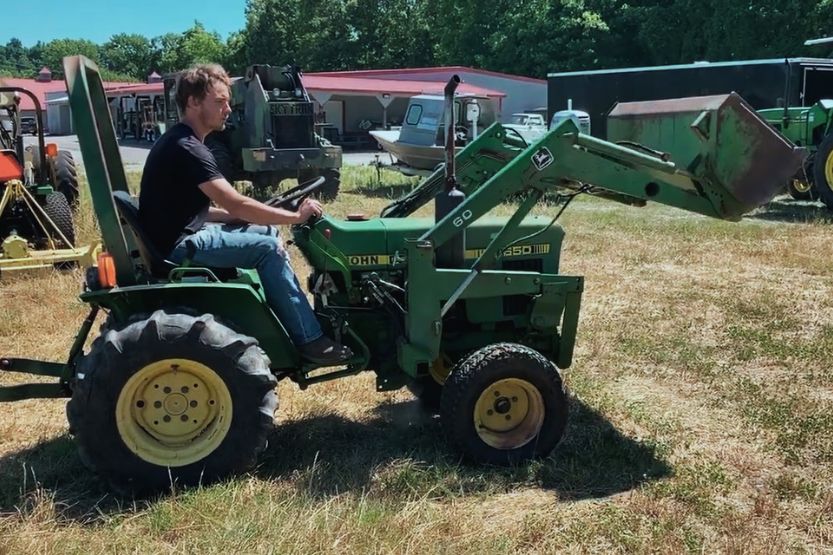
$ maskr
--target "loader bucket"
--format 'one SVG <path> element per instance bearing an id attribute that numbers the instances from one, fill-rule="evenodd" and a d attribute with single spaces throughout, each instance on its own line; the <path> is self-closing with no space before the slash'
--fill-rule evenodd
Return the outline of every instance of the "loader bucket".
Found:
<path id="1" fill-rule="evenodd" d="M 608 141 L 624 144 L 637 143 L 662 152 L 704 189 L 715 202 L 722 216 L 729 218 L 737 217 L 767 202 L 782 191 L 790 178 L 799 171 L 807 151 L 794 145 L 758 116 L 754 110 L 736 93 L 726 95 L 710 96 L 643 102 L 618 103 L 608 115 Z"/>

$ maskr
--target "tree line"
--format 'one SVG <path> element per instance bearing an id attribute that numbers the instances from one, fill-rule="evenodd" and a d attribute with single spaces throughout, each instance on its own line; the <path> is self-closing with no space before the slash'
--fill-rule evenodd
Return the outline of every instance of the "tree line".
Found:
<path id="1" fill-rule="evenodd" d="M 169 73 L 197 63 L 217 62 L 239 76 L 250 63 L 282 64 L 295 62 L 307 71 L 322 71 L 459 65 L 542 78 L 549 72 L 651 65 L 809 55 L 828 56 L 831 47 L 803 47 L 804 39 L 833 35 L 833 0 L 738 0 L 731 2 L 709 0 L 248 0 L 245 9 L 245 27 L 224 39 L 197 21 L 186 31 L 149 38 L 138 34 L 118 33 L 101 45 L 85 39 L 57 39 L 27 47 L 14 37 L 0 48 L 0 74 L 31 77 L 46 65 L 60 78 L 62 56 L 82 53 L 97 62 L 108 80 L 144 80 L 150 72 Z"/>

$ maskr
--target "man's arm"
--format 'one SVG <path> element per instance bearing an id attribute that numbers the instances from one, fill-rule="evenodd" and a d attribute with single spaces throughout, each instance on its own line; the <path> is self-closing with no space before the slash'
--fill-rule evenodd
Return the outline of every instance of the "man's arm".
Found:
<path id="1" fill-rule="evenodd" d="M 320 216 L 324 210 L 317 201 L 310 199 L 305 200 L 296 212 L 269 206 L 239 193 L 224 178 L 218 178 L 200 184 L 199 187 L 202 192 L 233 219 L 238 219 L 249 223 L 265 225 L 282 225 L 302 223 L 312 216 Z M 213 215 L 210 209 L 209 218 Z"/>
<path id="2" fill-rule="evenodd" d="M 231 223 L 242 222 L 242 221 L 232 216 L 228 211 L 224 209 L 211 206 L 209 209 L 207 221 L 217 223 Z"/>

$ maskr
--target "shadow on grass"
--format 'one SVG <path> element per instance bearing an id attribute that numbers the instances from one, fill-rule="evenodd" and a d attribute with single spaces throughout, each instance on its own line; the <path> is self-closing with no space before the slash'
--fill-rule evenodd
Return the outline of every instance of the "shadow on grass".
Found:
<path id="1" fill-rule="evenodd" d="M 833 222 L 833 212 L 820 202 L 799 201 L 786 197 L 779 197 L 748 217 L 754 219 L 777 222 L 796 223 L 804 223 L 811 222 L 828 224 Z"/>
<path id="2" fill-rule="evenodd" d="M 488 493 L 511 490 L 520 485 L 530 485 L 555 491 L 563 499 L 601 498 L 629 490 L 642 483 L 671 475 L 671 468 L 658 454 L 653 446 L 626 437 L 599 413 L 579 400 L 572 398 L 570 421 L 563 441 L 548 459 L 508 468 L 463 464 L 443 441 L 440 419 L 425 412 L 416 400 L 379 406 L 373 421 L 355 422 L 333 414 L 317 415 L 280 426 L 274 434 L 257 473 L 267 477 L 285 477 L 300 473 L 299 484 L 307 494 L 329 496 L 348 491 L 401 490 L 411 496 L 423 494 L 433 497 L 457 496 L 469 493 Z"/>
<path id="3" fill-rule="evenodd" d="M 571 417 L 565 439 L 548 459 L 510 468 L 464 465 L 442 440 L 440 418 L 425 412 L 416 400 L 379 406 L 372 419 L 358 422 L 332 414 L 314 415 L 277 426 L 255 472 L 259 477 L 289 479 L 306 495 L 321 499 L 352 491 L 405 499 L 423 495 L 436 498 L 510 491 L 518 487 L 531 486 L 552 490 L 562 499 L 602 498 L 631 489 L 642 483 L 671 475 L 671 469 L 652 447 L 622 435 L 602 415 L 575 398 L 571 402 Z M 62 522 L 96 523 L 109 516 L 144 508 L 158 498 L 136 499 L 119 497 L 109 492 L 105 484 L 82 465 L 71 437 L 64 435 L 0 459 L 0 515 L 41 511 L 44 503 L 50 504 Z"/>

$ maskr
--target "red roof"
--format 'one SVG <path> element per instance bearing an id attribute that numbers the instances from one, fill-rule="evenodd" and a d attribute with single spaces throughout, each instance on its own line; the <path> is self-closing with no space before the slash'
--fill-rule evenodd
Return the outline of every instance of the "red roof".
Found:
<path id="1" fill-rule="evenodd" d="M 353 72 L 338 72 L 330 74 L 304 74 L 303 79 L 306 89 L 313 91 L 330 91 L 338 93 L 363 93 L 367 94 L 386 93 L 396 96 L 411 96 L 421 94 L 442 94 L 445 84 L 441 81 L 423 81 L 356 77 L 344 74 Z M 505 93 L 465 83 L 461 83 L 457 89 L 457 93 L 465 93 L 478 94 L 491 97 L 506 97 Z"/>
<path id="2" fill-rule="evenodd" d="M 449 77 L 456 73 L 473 73 L 542 84 L 546 84 L 545 80 L 528 77 L 462 66 L 439 66 L 437 67 L 413 68 L 387 69 L 358 70 L 331 72 L 324 72 L 308 73 L 304 76 L 344 76 L 370 78 L 376 79 L 381 78 L 399 80 L 425 80 L 420 78 L 428 74 L 443 74 Z M 437 78 L 430 76 L 427 78 L 432 79 Z"/>
<path id="3" fill-rule="evenodd" d="M 324 91 L 336 93 L 354 93 L 367 94 L 388 93 L 394 96 L 411 96 L 421 94 L 441 94 L 446 83 L 439 81 L 424 81 L 392 80 L 373 78 L 348 77 L 337 74 L 328 75 L 314 74 L 304 74 L 303 79 L 305 87 L 310 91 Z M 106 93 L 110 95 L 148 94 L 161 94 L 163 90 L 163 83 L 138 83 L 125 85 L 105 87 Z M 495 98 L 505 97 L 506 93 L 464 83 L 457 88 L 458 93 L 478 94 Z"/>
<path id="4" fill-rule="evenodd" d="M 105 92 L 108 96 L 117 95 L 144 94 L 162 94 L 164 85 L 163 82 L 157 82 L 153 83 L 131 83 L 127 84 L 123 83 L 105 83 Z"/>
<path id="5" fill-rule="evenodd" d="M 46 111 L 46 93 L 58 91 L 66 92 L 66 86 L 63 80 L 59 79 L 45 82 L 33 79 L 15 78 L 0 77 L 0 86 L 11 87 L 18 87 L 26 89 L 32 92 L 38 99 L 41 105 L 42 110 Z M 31 111 L 35 109 L 34 102 L 26 95 L 21 95 L 20 111 Z M 126 83 L 105 83 L 105 87 L 116 85 L 126 85 Z"/>

